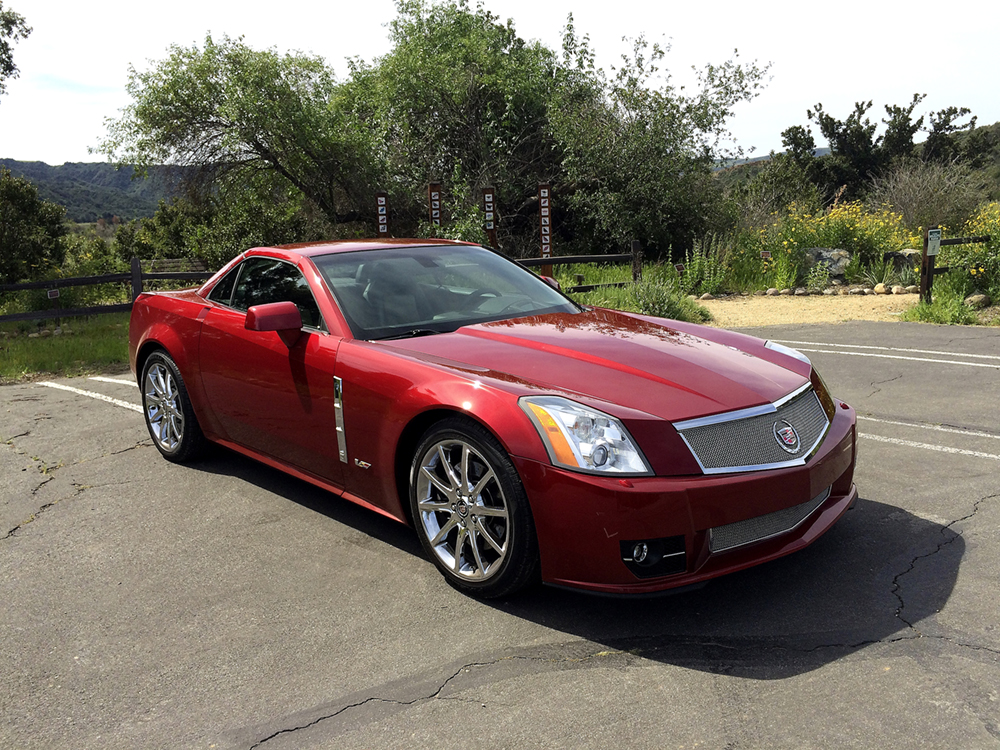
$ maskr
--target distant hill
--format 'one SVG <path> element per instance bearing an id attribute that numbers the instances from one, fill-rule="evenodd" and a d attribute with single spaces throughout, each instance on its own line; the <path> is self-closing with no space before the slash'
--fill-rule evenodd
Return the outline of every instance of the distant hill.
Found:
<path id="1" fill-rule="evenodd" d="M 150 177 L 143 179 L 133 179 L 133 168 L 127 167 L 118 170 L 110 163 L 67 163 L 60 166 L 51 166 L 42 162 L 24 162 L 0 158 L 0 164 L 16 175 L 25 177 L 37 186 L 40 198 L 67 207 L 67 219 L 74 222 L 93 222 L 102 217 L 109 220 L 115 215 L 124 220 L 153 216 L 160 200 L 167 200 L 172 194 L 168 168 L 155 168 L 150 171 Z"/>

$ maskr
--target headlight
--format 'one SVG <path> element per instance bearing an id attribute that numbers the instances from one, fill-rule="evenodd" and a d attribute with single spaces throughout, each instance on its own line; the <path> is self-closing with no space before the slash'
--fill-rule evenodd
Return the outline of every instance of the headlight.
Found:
<path id="1" fill-rule="evenodd" d="M 552 396 L 532 397 L 521 397 L 519 404 L 536 426 L 553 464 L 573 470 L 596 474 L 635 475 L 653 473 L 650 469 L 622 423 L 612 416 L 561 397 Z"/>
<path id="2" fill-rule="evenodd" d="M 765 342 L 765 348 L 767 348 L 794 358 L 811 365 L 809 358 L 801 352 L 793 348 L 769 340 Z"/>

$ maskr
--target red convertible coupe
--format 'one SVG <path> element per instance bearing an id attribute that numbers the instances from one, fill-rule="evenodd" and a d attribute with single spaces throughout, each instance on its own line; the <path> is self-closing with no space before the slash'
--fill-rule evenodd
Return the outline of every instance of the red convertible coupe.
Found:
<path id="1" fill-rule="evenodd" d="M 235 259 L 198 290 L 141 294 L 134 304 L 130 328 L 130 361 L 141 388 L 145 418 L 155 446 L 171 462 L 194 458 L 209 439 L 415 528 L 428 555 L 452 585 L 483 598 L 507 595 L 535 581 L 615 594 L 653 592 L 704 581 L 802 549 L 831 527 L 855 500 L 855 412 L 832 396 L 805 356 L 791 349 L 738 333 L 576 304 L 533 273 L 487 248 L 444 240 L 338 242 L 252 249 Z"/>

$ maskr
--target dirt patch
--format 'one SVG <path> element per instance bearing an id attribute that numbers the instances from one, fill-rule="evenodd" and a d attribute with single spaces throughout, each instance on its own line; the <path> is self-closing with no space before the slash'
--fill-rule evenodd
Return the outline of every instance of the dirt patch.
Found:
<path id="1" fill-rule="evenodd" d="M 796 296 L 735 296 L 698 302 L 712 312 L 713 320 L 710 324 L 717 327 L 727 328 L 804 323 L 827 323 L 857 320 L 876 321 L 898 321 L 901 313 L 917 304 L 920 298 L 916 293 L 907 295 Z"/>

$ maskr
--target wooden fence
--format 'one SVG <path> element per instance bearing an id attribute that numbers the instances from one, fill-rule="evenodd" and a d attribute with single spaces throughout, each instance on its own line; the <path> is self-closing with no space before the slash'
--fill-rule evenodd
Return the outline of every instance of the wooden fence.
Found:
<path id="1" fill-rule="evenodd" d="M 145 280 L 205 281 L 214 274 L 207 270 L 204 261 L 181 259 L 156 260 L 149 262 L 149 271 L 143 271 L 141 260 L 132 257 L 130 273 L 110 274 L 89 277 L 67 278 L 6 285 L 0 285 L 0 292 L 11 292 L 36 289 L 46 289 L 53 304 L 52 309 L 31 311 L 0 316 L 0 322 L 51 319 L 125 312 L 130 312 L 133 302 L 143 290 Z M 62 308 L 59 303 L 59 289 L 79 286 L 92 286 L 110 283 L 129 283 L 131 288 L 131 301 L 126 303 L 73 308 Z M 542 272 L 550 275 L 552 266 L 559 265 L 597 263 L 631 263 L 633 281 L 641 280 L 642 253 L 638 243 L 634 241 L 631 253 L 602 255 L 561 256 L 522 259 L 517 262 L 526 267 L 542 267 Z M 620 282 L 611 284 L 578 285 L 565 290 L 569 292 L 584 292 L 600 287 L 623 286 L 631 282 Z"/>
<path id="2" fill-rule="evenodd" d="M 131 272 L 87 277 L 67 278 L 6 285 L 0 285 L 0 292 L 12 292 L 35 289 L 46 289 L 53 308 L 0 316 L 0 322 L 30 320 L 54 319 L 124 312 L 129 312 L 135 299 L 143 290 L 143 282 L 153 280 L 203 281 L 214 275 L 208 271 L 204 261 L 180 259 L 160 260 L 151 261 L 149 272 L 143 272 L 141 261 L 137 258 L 131 258 Z M 59 289 L 81 286 L 93 286 L 109 283 L 128 283 L 131 288 L 131 301 L 126 303 L 73 308 L 61 308 Z"/>

